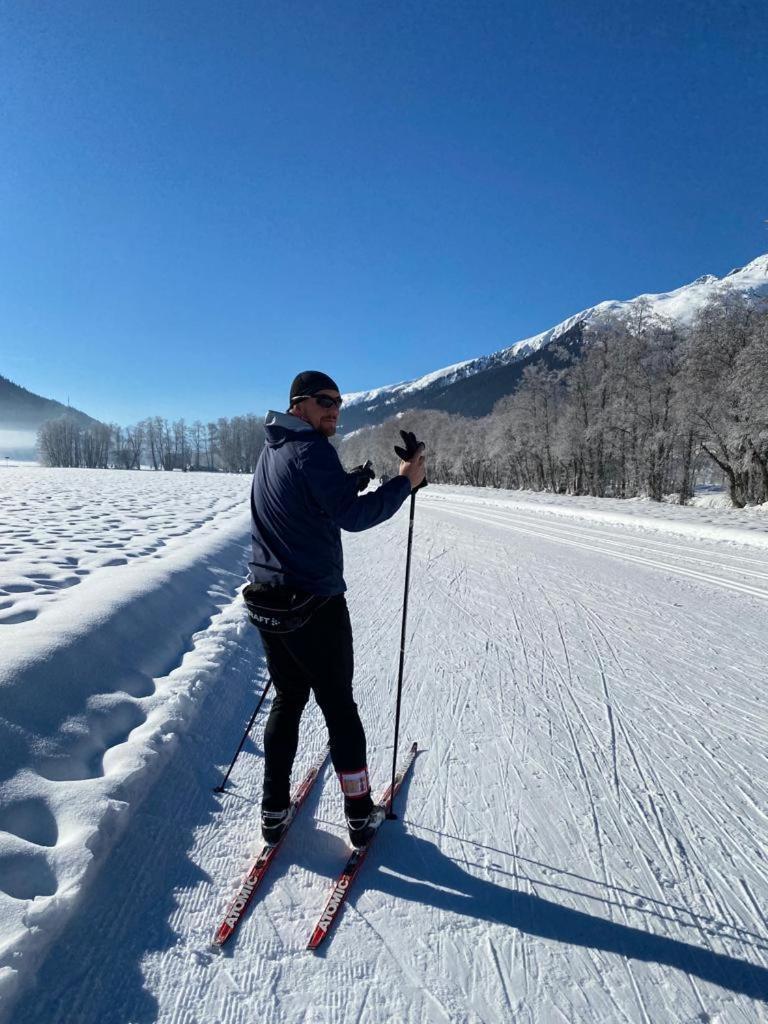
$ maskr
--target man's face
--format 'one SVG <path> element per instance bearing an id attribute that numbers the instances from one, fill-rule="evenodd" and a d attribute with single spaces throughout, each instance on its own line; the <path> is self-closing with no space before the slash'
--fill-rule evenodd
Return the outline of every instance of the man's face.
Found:
<path id="1" fill-rule="evenodd" d="M 322 390 L 315 396 L 311 396 L 294 405 L 291 411 L 301 419 L 310 424 L 313 428 L 327 437 L 333 436 L 336 432 L 339 415 L 339 406 L 333 405 L 329 408 L 324 408 L 317 402 L 317 397 L 326 396 L 336 399 L 340 398 L 339 392 L 334 390 Z"/>

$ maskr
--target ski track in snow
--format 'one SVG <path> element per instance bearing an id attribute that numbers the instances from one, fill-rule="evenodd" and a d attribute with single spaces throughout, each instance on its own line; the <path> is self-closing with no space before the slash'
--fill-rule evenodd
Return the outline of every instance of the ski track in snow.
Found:
<path id="1" fill-rule="evenodd" d="M 445 1022 L 682 1022 L 690 1024 L 749 1024 L 767 1018 L 768 980 L 765 675 L 768 662 L 768 549 L 712 539 L 677 538 L 656 530 L 548 513 L 535 503 L 487 501 L 479 493 L 430 487 L 417 501 L 401 747 L 416 739 L 422 749 L 399 801 L 400 820 L 384 825 L 335 929 L 319 956 L 303 949 L 347 850 L 338 787 L 329 765 L 300 812 L 258 898 L 221 954 L 210 951 L 212 932 L 258 845 L 262 716 L 222 797 L 213 793 L 266 678 L 258 638 L 233 600 L 195 637 L 193 653 L 210 649 L 211 670 L 193 719 L 77 905 L 13 1014 L 14 1024 L 144 1024 Z M 406 533 L 405 511 L 373 532 L 345 536 L 349 600 L 355 634 L 356 694 L 369 737 L 369 763 L 377 790 L 389 779 Z M 322 719 L 312 703 L 305 712 L 296 778 L 326 742 Z"/>

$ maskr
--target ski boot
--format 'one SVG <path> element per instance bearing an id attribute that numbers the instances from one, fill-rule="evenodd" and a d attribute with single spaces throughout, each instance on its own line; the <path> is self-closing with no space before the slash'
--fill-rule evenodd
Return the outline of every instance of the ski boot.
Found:
<path id="1" fill-rule="evenodd" d="M 352 817 L 346 816 L 346 821 L 352 846 L 358 849 L 364 847 L 371 839 L 378 828 L 386 817 L 386 809 L 380 805 L 374 805 L 370 813 L 363 817 Z"/>
<path id="2" fill-rule="evenodd" d="M 289 808 L 279 811 L 270 811 L 262 810 L 261 815 L 261 828 L 263 838 L 266 844 L 274 846 L 279 842 L 295 814 L 295 808 L 292 804 Z"/>

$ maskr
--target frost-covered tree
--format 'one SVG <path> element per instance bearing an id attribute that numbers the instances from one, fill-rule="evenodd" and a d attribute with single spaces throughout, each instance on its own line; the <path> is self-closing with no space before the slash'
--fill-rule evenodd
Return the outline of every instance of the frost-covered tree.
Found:
<path id="1" fill-rule="evenodd" d="M 768 494 L 765 464 L 766 403 L 768 399 L 764 365 L 767 310 L 727 291 L 721 298 L 700 311 L 687 338 L 683 384 L 691 400 L 690 409 L 698 441 L 702 449 L 724 474 L 733 504 L 741 508 L 749 501 L 765 500 Z"/>
<path id="2" fill-rule="evenodd" d="M 659 501 L 673 494 L 680 503 L 692 497 L 697 475 L 711 465 L 724 473 L 734 505 L 768 500 L 768 308 L 729 292 L 700 313 L 689 332 L 652 314 L 649 304 L 639 303 L 626 318 L 593 325 L 588 343 L 580 349 L 554 353 L 553 368 L 529 367 L 515 392 L 499 401 L 490 415 L 478 420 L 425 409 L 402 414 L 379 426 L 360 430 L 340 444 L 340 452 L 348 468 L 370 457 L 389 476 L 397 464 L 391 449 L 399 428 L 412 429 L 428 443 L 430 479 L 440 482 L 550 490 L 598 496 L 646 496 Z"/>

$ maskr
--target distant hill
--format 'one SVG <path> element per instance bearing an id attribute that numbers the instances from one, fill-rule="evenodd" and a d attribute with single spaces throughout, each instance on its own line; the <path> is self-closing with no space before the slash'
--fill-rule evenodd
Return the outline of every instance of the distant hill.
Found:
<path id="1" fill-rule="evenodd" d="M 33 393 L 0 375 L 0 430 L 37 430 L 45 421 L 66 415 L 85 425 L 96 424 L 96 420 L 81 411 Z"/>
<path id="2" fill-rule="evenodd" d="M 99 422 L 81 411 L 33 393 L 0 375 L 0 457 L 27 460 L 36 458 L 36 437 L 38 428 L 48 420 L 68 416 L 84 427 Z"/>

